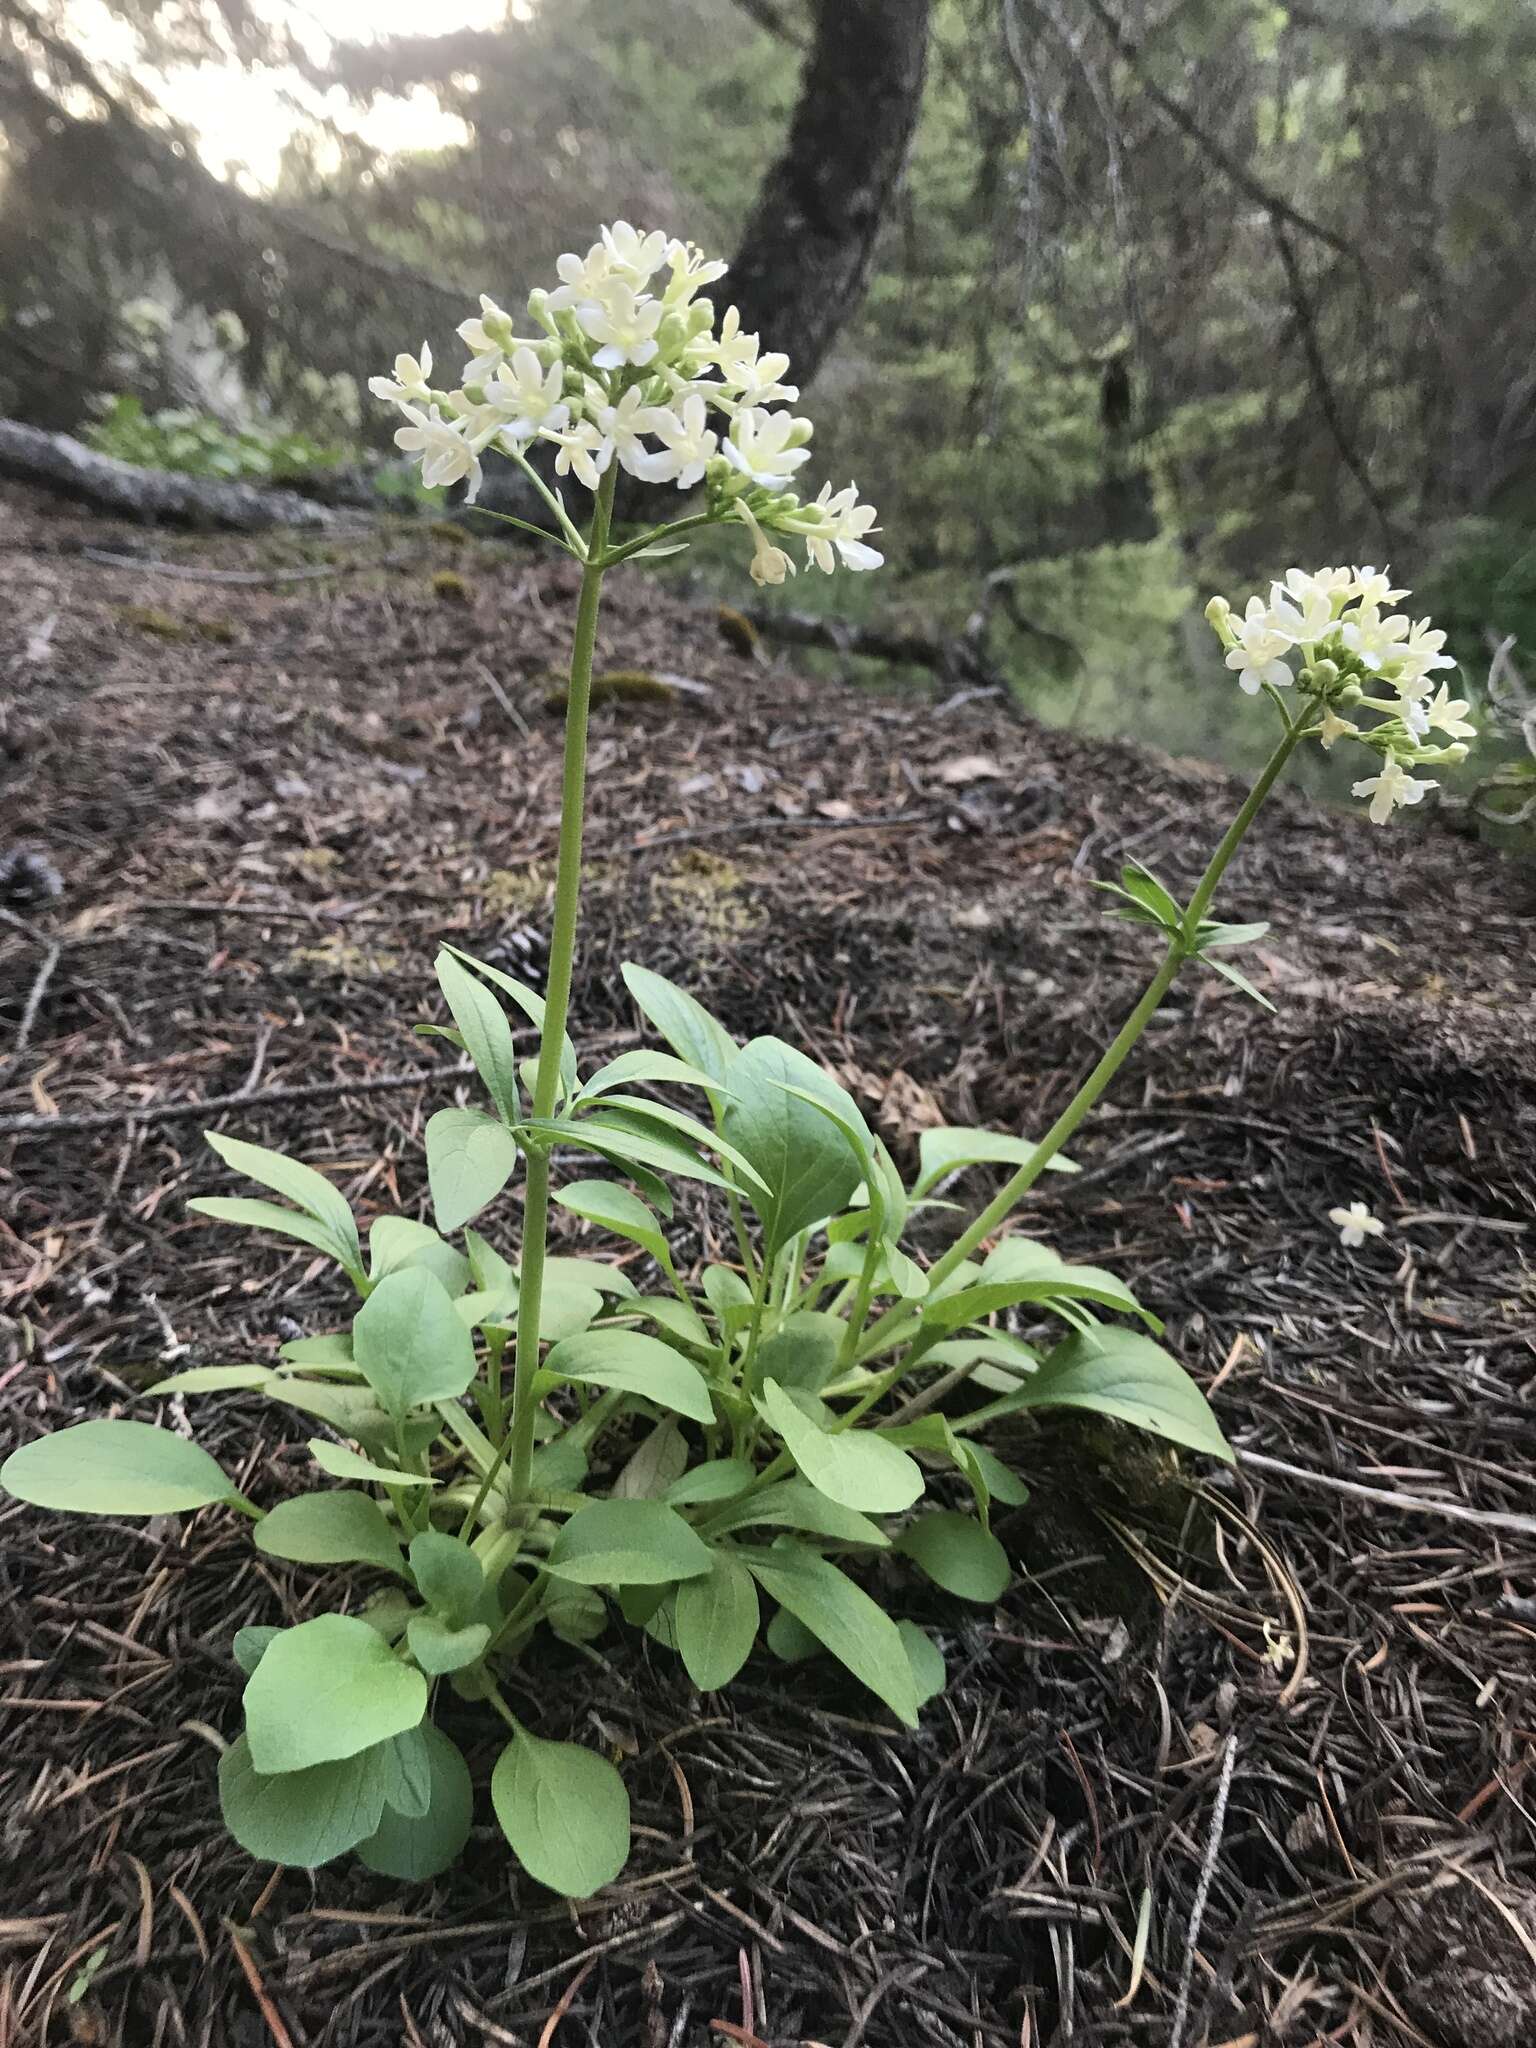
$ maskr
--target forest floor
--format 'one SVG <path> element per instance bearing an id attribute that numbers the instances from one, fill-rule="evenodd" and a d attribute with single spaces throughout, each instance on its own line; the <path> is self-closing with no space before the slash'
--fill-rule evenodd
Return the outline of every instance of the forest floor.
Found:
<path id="1" fill-rule="evenodd" d="M 550 1656 L 514 1695 L 538 1726 L 622 1751 L 638 1827 L 626 1878 L 578 1909 L 521 1880 L 486 1812 L 461 1869 L 411 1888 L 345 1863 L 312 1873 L 252 1866 L 217 1821 L 214 1753 L 239 1725 L 233 1626 L 303 1616 L 325 1584 L 260 1558 L 228 1516 L 121 1526 L 0 1508 L 0 2044 L 597 2048 L 1031 2048 L 1044 2041 L 1530 2048 L 1536 1977 L 1536 900 L 1531 877 L 1438 825 L 1386 834 L 1281 793 L 1230 877 L 1223 913 L 1275 922 L 1246 962 L 1279 1015 L 1190 973 L 1074 1150 L 1087 1170 L 1032 1199 L 1030 1230 L 1126 1276 L 1210 1393 L 1241 1462 L 1227 1475 L 1052 1421 L 1007 1447 L 1036 1492 L 1002 1527 L 1021 1575 L 995 1613 L 900 1593 L 942 1639 L 952 1683 L 907 1734 L 827 1666 L 786 1672 L 761 1653 L 725 1693 L 699 1698 L 676 1663 L 634 1631 Z M 323 1165 L 360 1211 L 425 1204 L 422 1122 L 465 1084 L 414 1023 L 437 1015 L 430 957 L 444 936 L 538 978 L 552 877 L 560 721 L 546 702 L 570 626 L 572 573 L 507 548 L 428 537 L 192 542 L 110 526 L 15 489 L 0 496 L 0 842 L 45 853 L 63 892 L 0 901 L 0 1437 L 126 1406 L 163 1364 L 246 1360 L 335 1319 L 341 1296 L 325 1263 L 189 1217 L 186 1197 L 232 1186 L 198 1135 L 210 1123 Z M 671 699 L 604 706 L 594 719 L 591 879 L 573 1030 L 590 1053 L 638 1042 L 617 965 L 632 956 L 701 991 L 737 1032 L 775 1030 L 804 1044 L 858 1093 L 901 1157 L 939 1120 L 1038 1132 L 1066 1099 L 1150 972 L 1151 935 L 1110 920 L 1092 886 L 1132 853 L 1186 888 L 1235 806 L 1235 785 L 1207 767 L 1044 729 L 987 697 L 943 706 L 812 682 L 728 647 L 717 615 L 621 574 L 603 627 L 599 666 L 673 678 Z M 305 1483 L 304 1426 L 237 1394 L 197 1404 L 197 1433 L 264 1503 Z M 1325 1212 L 1362 1197 L 1387 1221 L 1385 1238 L 1346 1252 Z M 90 560 L 86 546 L 268 581 L 200 581 Z M 679 1256 L 710 1251 L 714 1219 L 679 1207 Z M 454 1709 L 481 1783 L 496 1732 Z"/>

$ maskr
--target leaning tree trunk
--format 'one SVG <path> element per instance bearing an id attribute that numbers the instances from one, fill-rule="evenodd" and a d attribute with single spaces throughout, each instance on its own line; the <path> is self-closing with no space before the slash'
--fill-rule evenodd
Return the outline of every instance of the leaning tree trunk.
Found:
<path id="1" fill-rule="evenodd" d="M 767 173 L 742 236 L 726 295 L 740 307 L 744 329 L 761 333 L 765 346 L 788 351 L 802 384 L 810 381 L 863 292 L 881 222 L 904 165 L 921 103 L 931 0 L 820 0 L 815 38 L 801 78 L 800 96 L 783 153 Z"/>

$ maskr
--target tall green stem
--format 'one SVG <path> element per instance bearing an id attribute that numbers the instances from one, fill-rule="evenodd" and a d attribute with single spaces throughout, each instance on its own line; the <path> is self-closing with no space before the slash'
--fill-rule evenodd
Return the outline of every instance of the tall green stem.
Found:
<path id="1" fill-rule="evenodd" d="M 532 1109 L 536 1120 L 547 1121 L 556 1111 L 580 906 L 585 788 L 592 668 L 604 565 L 617 471 L 611 464 L 599 483 L 589 535 L 573 640 L 565 730 L 558 859 L 546 1002 Z M 528 1150 L 514 1384 L 509 1481 L 513 1503 L 529 1491 L 535 1412 L 534 1383 L 539 1363 L 539 1338 L 549 1210 L 549 1147 L 537 1141 Z"/>
<path id="2" fill-rule="evenodd" d="M 1148 987 L 1095 1067 L 1023 1166 L 930 1270 L 930 1287 L 937 1287 L 1005 1220 L 1098 1101 L 1138 1041 L 1185 962 L 1195 950 L 1196 935 L 1225 870 L 1287 762 L 1316 706 L 1309 704 L 1288 728 L 1211 858 L 1190 901 L 1178 934 L 1170 938 L 1167 953 Z M 873 1326 L 872 1339 L 909 1310 L 892 1309 Z"/>

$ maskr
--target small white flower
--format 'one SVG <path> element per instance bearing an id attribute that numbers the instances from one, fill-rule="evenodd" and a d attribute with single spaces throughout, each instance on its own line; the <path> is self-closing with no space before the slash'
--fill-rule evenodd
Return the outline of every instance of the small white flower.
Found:
<path id="1" fill-rule="evenodd" d="M 737 470 L 756 484 L 771 490 L 786 489 L 795 471 L 809 458 L 809 448 L 802 444 L 809 434 L 809 423 L 786 412 L 772 413 L 756 408 L 745 408 L 735 415 L 721 451 Z M 790 445 L 793 437 L 803 445 Z"/>
<path id="2" fill-rule="evenodd" d="M 1246 694 L 1255 695 L 1266 682 L 1276 688 L 1291 685 L 1293 677 L 1283 657 L 1292 644 L 1287 635 L 1276 629 L 1269 611 L 1260 598 L 1253 596 L 1249 600 L 1243 619 L 1229 626 L 1234 642 L 1225 659 L 1225 665 L 1236 672 L 1239 685 Z"/>
<path id="3" fill-rule="evenodd" d="M 468 347 L 475 351 L 474 359 L 463 368 L 464 383 L 483 383 L 497 371 L 512 343 L 512 323 L 509 315 L 488 295 L 480 294 L 481 316 L 464 320 L 456 331 Z"/>
<path id="4" fill-rule="evenodd" d="M 739 310 L 730 306 L 724 316 L 718 336 L 707 342 L 709 357 L 719 370 L 722 388 L 744 407 L 755 408 L 794 401 L 799 395 L 799 387 L 780 382 L 789 368 L 789 356 L 779 351 L 760 356 L 758 335 L 741 333 Z"/>
<path id="5" fill-rule="evenodd" d="M 671 455 L 647 449 L 640 437 L 657 432 L 662 421 L 672 421 L 666 410 L 645 405 L 640 387 L 634 386 L 625 392 L 617 405 L 602 404 L 590 415 L 606 445 L 629 474 L 646 481 L 658 482 L 670 480 L 673 473 Z"/>
<path id="6" fill-rule="evenodd" d="M 748 570 L 756 586 L 781 585 L 787 576 L 795 573 L 794 562 L 783 550 L 770 543 L 760 524 L 743 500 L 736 500 L 732 507 L 733 514 L 749 527 L 754 539 L 754 553 Z"/>
<path id="7" fill-rule="evenodd" d="M 852 483 L 834 496 L 830 484 L 824 484 L 817 498 L 798 515 L 797 524 L 813 514 L 817 516 L 817 526 L 804 528 L 808 565 L 830 574 L 835 570 L 834 547 L 846 567 L 859 572 L 881 566 L 885 557 L 862 539 L 867 532 L 879 530 L 874 525 L 877 514 L 874 507 L 859 504 L 857 485 Z"/>
<path id="8" fill-rule="evenodd" d="M 1393 672 L 1399 691 L 1406 694 L 1405 686 L 1423 685 L 1413 691 L 1414 696 L 1427 693 L 1428 678 L 1432 672 L 1454 668 L 1456 664 L 1453 658 L 1442 651 L 1447 637 L 1444 631 L 1433 629 L 1426 618 L 1412 623 L 1400 647 L 1394 651 L 1399 667 Z"/>
<path id="9" fill-rule="evenodd" d="M 1362 604 L 1357 613 L 1351 615 L 1342 622 L 1341 635 L 1345 647 L 1357 656 L 1368 669 L 1379 672 L 1386 663 L 1402 659 L 1410 630 L 1410 622 L 1406 616 L 1396 614 L 1383 618 L 1375 605 Z"/>
<path id="10" fill-rule="evenodd" d="M 1476 727 L 1465 719 L 1470 706 L 1467 700 L 1451 700 L 1447 685 L 1441 684 L 1433 699 L 1426 708 L 1427 725 L 1438 729 L 1455 741 L 1476 737 Z"/>
<path id="11" fill-rule="evenodd" d="M 573 473 L 588 490 L 597 491 L 602 473 L 609 467 L 614 451 L 613 442 L 590 420 L 580 420 L 568 430 L 542 436 L 555 444 L 558 450 L 555 464 L 557 475 Z"/>
<path id="12" fill-rule="evenodd" d="M 375 397 L 390 403 L 423 403 L 427 401 L 433 359 L 429 344 L 423 342 L 419 359 L 403 353 L 395 357 L 393 379 L 377 376 L 370 378 L 368 388 Z"/>
<path id="13" fill-rule="evenodd" d="M 639 295 L 630 285 L 612 276 L 601 286 L 601 296 L 576 306 L 576 318 L 584 333 L 599 346 L 592 360 L 599 369 L 614 369 L 630 364 L 640 368 L 652 361 L 658 352 L 657 331 L 666 310 L 661 301 Z"/>
<path id="14" fill-rule="evenodd" d="M 708 428 L 708 413 L 705 398 L 696 391 L 688 395 L 676 411 L 661 409 L 656 412 L 650 429 L 665 445 L 668 454 L 658 461 L 655 481 L 673 480 L 681 490 L 691 488 L 703 477 L 706 465 L 716 452 L 719 436 Z"/>
<path id="15" fill-rule="evenodd" d="M 540 433 L 558 433 L 568 425 L 571 411 L 563 396 L 563 364 L 556 359 L 546 372 L 532 348 L 518 347 L 508 361 L 501 362 L 486 394 L 486 408 L 498 415 L 502 428 L 513 441 L 525 441 Z"/>
<path id="16" fill-rule="evenodd" d="M 1325 750 L 1330 750 L 1339 739 L 1358 736 L 1359 727 L 1337 716 L 1331 707 L 1324 705 L 1320 730 L 1320 740 Z"/>
<path id="17" fill-rule="evenodd" d="M 706 258 L 701 250 L 691 243 L 673 240 L 666 250 L 666 261 L 672 276 L 663 290 L 662 297 L 669 310 L 677 311 L 690 304 L 700 289 L 716 281 L 727 273 L 729 266 L 722 260 Z"/>
<path id="18" fill-rule="evenodd" d="M 1353 590 L 1354 572 L 1347 567 L 1323 567 L 1314 572 L 1305 572 L 1297 568 L 1289 568 L 1284 579 L 1284 590 L 1290 601 L 1301 608 L 1310 600 L 1320 596 L 1326 598 L 1330 606 Z"/>
<path id="19" fill-rule="evenodd" d="M 1391 588 L 1388 571 L 1367 566 L 1353 568 L 1348 587 L 1351 596 L 1359 598 L 1362 607 L 1378 610 L 1383 606 L 1394 604 L 1410 594 L 1406 589 Z"/>
<path id="20" fill-rule="evenodd" d="M 465 502 L 474 503 L 483 479 L 477 453 L 462 423 L 444 420 L 435 404 L 426 412 L 408 404 L 401 407 L 411 425 L 397 430 L 394 439 L 400 449 L 421 458 L 423 484 L 432 489 L 468 478 L 469 484 Z"/>
<path id="21" fill-rule="evenodd" d="M 1358 797 L 1369 797 L 1368 815 L 1373 823 L 1383 824 L 1388 821 L 1394 808 L 1411 806 L 1421 802 L 1424 792 L 1437 786 L 1432 780 L 1416 779 L 1408 774 L 1402 764 L 1394 757 L 1384 761 L 1379 775 L 1357 781 L 1352 786 L 1352 793 Z"/>
<path id="22" fill-rule="evenodd" d="M 1328 1211 L 1328 1220 L 1339 1229 L 1341 1243 L 1347 1248 L 1356 1248 L 1362 1245 L 1368 1237 L 1378 1237 L 1384 1234 L 1385 1226 L 1362 1201 L 1356 1200 L 1346 1207 L 1337 1206 Z"/>
<path id="23" fill-rule="evenodd" d="M 668 237 L 660 231 L 643 233 L 621 220 L 600 229 L 601 241 L 609 257 L 611 270 L 637 289 L 642 288 L 667 259 L 672 245 Z"/>
<path id="24" fill-rule="evenodd" d="M 1286 587 L 1276 582 L 1270 592 L 1269 619 L 1272 629 L 1296 646 L 1311 646 L 1331 631 L 1333 624 L 1332 598 L 1323 590 L 1303 589 L 1288 594 Z"/>
<path id="25" fill-rule="evenodd" d="M 590 247 L 584 258 L 569 252 L 558 257 L 556 267 L 561 283 L 547 295 L 547 304 L 552 310 L 562 311 L 586 302 L 596 302 L 613 273 L 609 251 L 601 241 Z"/>

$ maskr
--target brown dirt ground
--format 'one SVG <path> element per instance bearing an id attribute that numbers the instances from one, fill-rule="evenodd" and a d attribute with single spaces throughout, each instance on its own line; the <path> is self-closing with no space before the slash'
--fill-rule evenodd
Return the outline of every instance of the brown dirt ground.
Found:
<path id="1" fill-rule="evenodd" d="M 1225 914 L 1276 921 L 1248 960 L 1280 1014 L 1266 1017 L 1212 976 L 1187 977 L 1076 1150 L 1089 1172 L 1033 1201 L 1030 1228 L 1125 1275 L 1160 1313 L 1248 1462 L 1231 1480 L 1168 1463 L 1062 1421 L 1013 1442 L 1037 1495 L 1006 1527 L 1023 1576 L 994 1615 L 896 1596 L 939 1629 L 953 1681 L 915 1735 L 887 1729 L 829 1669 L 793 1679 L 761 1655 L 726 1694 L 699 1699 L 672 1662 L 628 1632 L 527 1681 L 539 1724 L 625 1751 L 639 1827 L 626 1880 L 577 1911 L 520 1882 L 486 1814 L 461 1871 L 413 1889 L 344 1865 L 309 1874 L 252 1867 L 220 1833 L 213 1753 L 238 1724 L 233 1623 L 301 1615 L 327 1592 L 314 1574 L 272 1572 L 216 1512 L 177 1526 L 104 1526 L 0 1509 L 0 2042 L 692 2048 L 727 2041 L 857 2048 L 1089 2041 L 1519 2048 L 1536 2040 L 1536 1459 L 1536 1061 L 1536 892 L 1528 875 L 1439 827 L 1387 834 L 1281 794 L 1224 893 Z M 335 545 L 148 539 L 13 490 L 0 497 L 0 841 L 46 852 L 64 892 L 0 911 L 0 1401 L 7 1444 L 65 1417 L 123 1406 L 156 1363 L 265 1356 L 292 1324 L 323 1328 L 340 1298 L 320 1264 L 189 1218 L 185 1198 L 230 1185 L 197 1136 L 206 1120 L 325 1165 L 361 1213 L 424 1201 L 421 1124 L 464 1083 L 411 1025 L 435 1014 L 429 960 L 442 936 L 538 974 L 552 873 L 560 726 L 544 702 L 569 629 L 571 574 L 507 548 L 398 534 Z M 1092 884 L 1132 853 L 1187 886 L 1233 808 L 1234 785 L 1208 767 L 1047 730 L 983 698 L 945 707 L 813 681 L 729 651 L 712 610 L 617 577 L 599 658 L 695 686 L 595 716 L 591 895 L 575 1008 L 577 1041 L 595 1052 L 636 1042 L 617 963 L 633 956 L 707 993 L 732 1028 L 795 1037 L 857 1088 L 900 1152 L 938 1119 L 1038 1131 L 1069 1094 L 1149 972 L 1149 936 L 1105 919 Z M 303 1436 L 244 1396 L 201 1405 L 198 1432 L 268 1501 L 302 1483 Z M 86 544 L 206 569 L 338 573 L 244 586 L 97 564 Z M 1325 1211 L 1361 1195 L 1390 1223 L 1386 1241 L 1346 1254 Z M 717 1225 L 701 1206 L 679 1208 L 678 1252 L 701 1258 Z"/>

